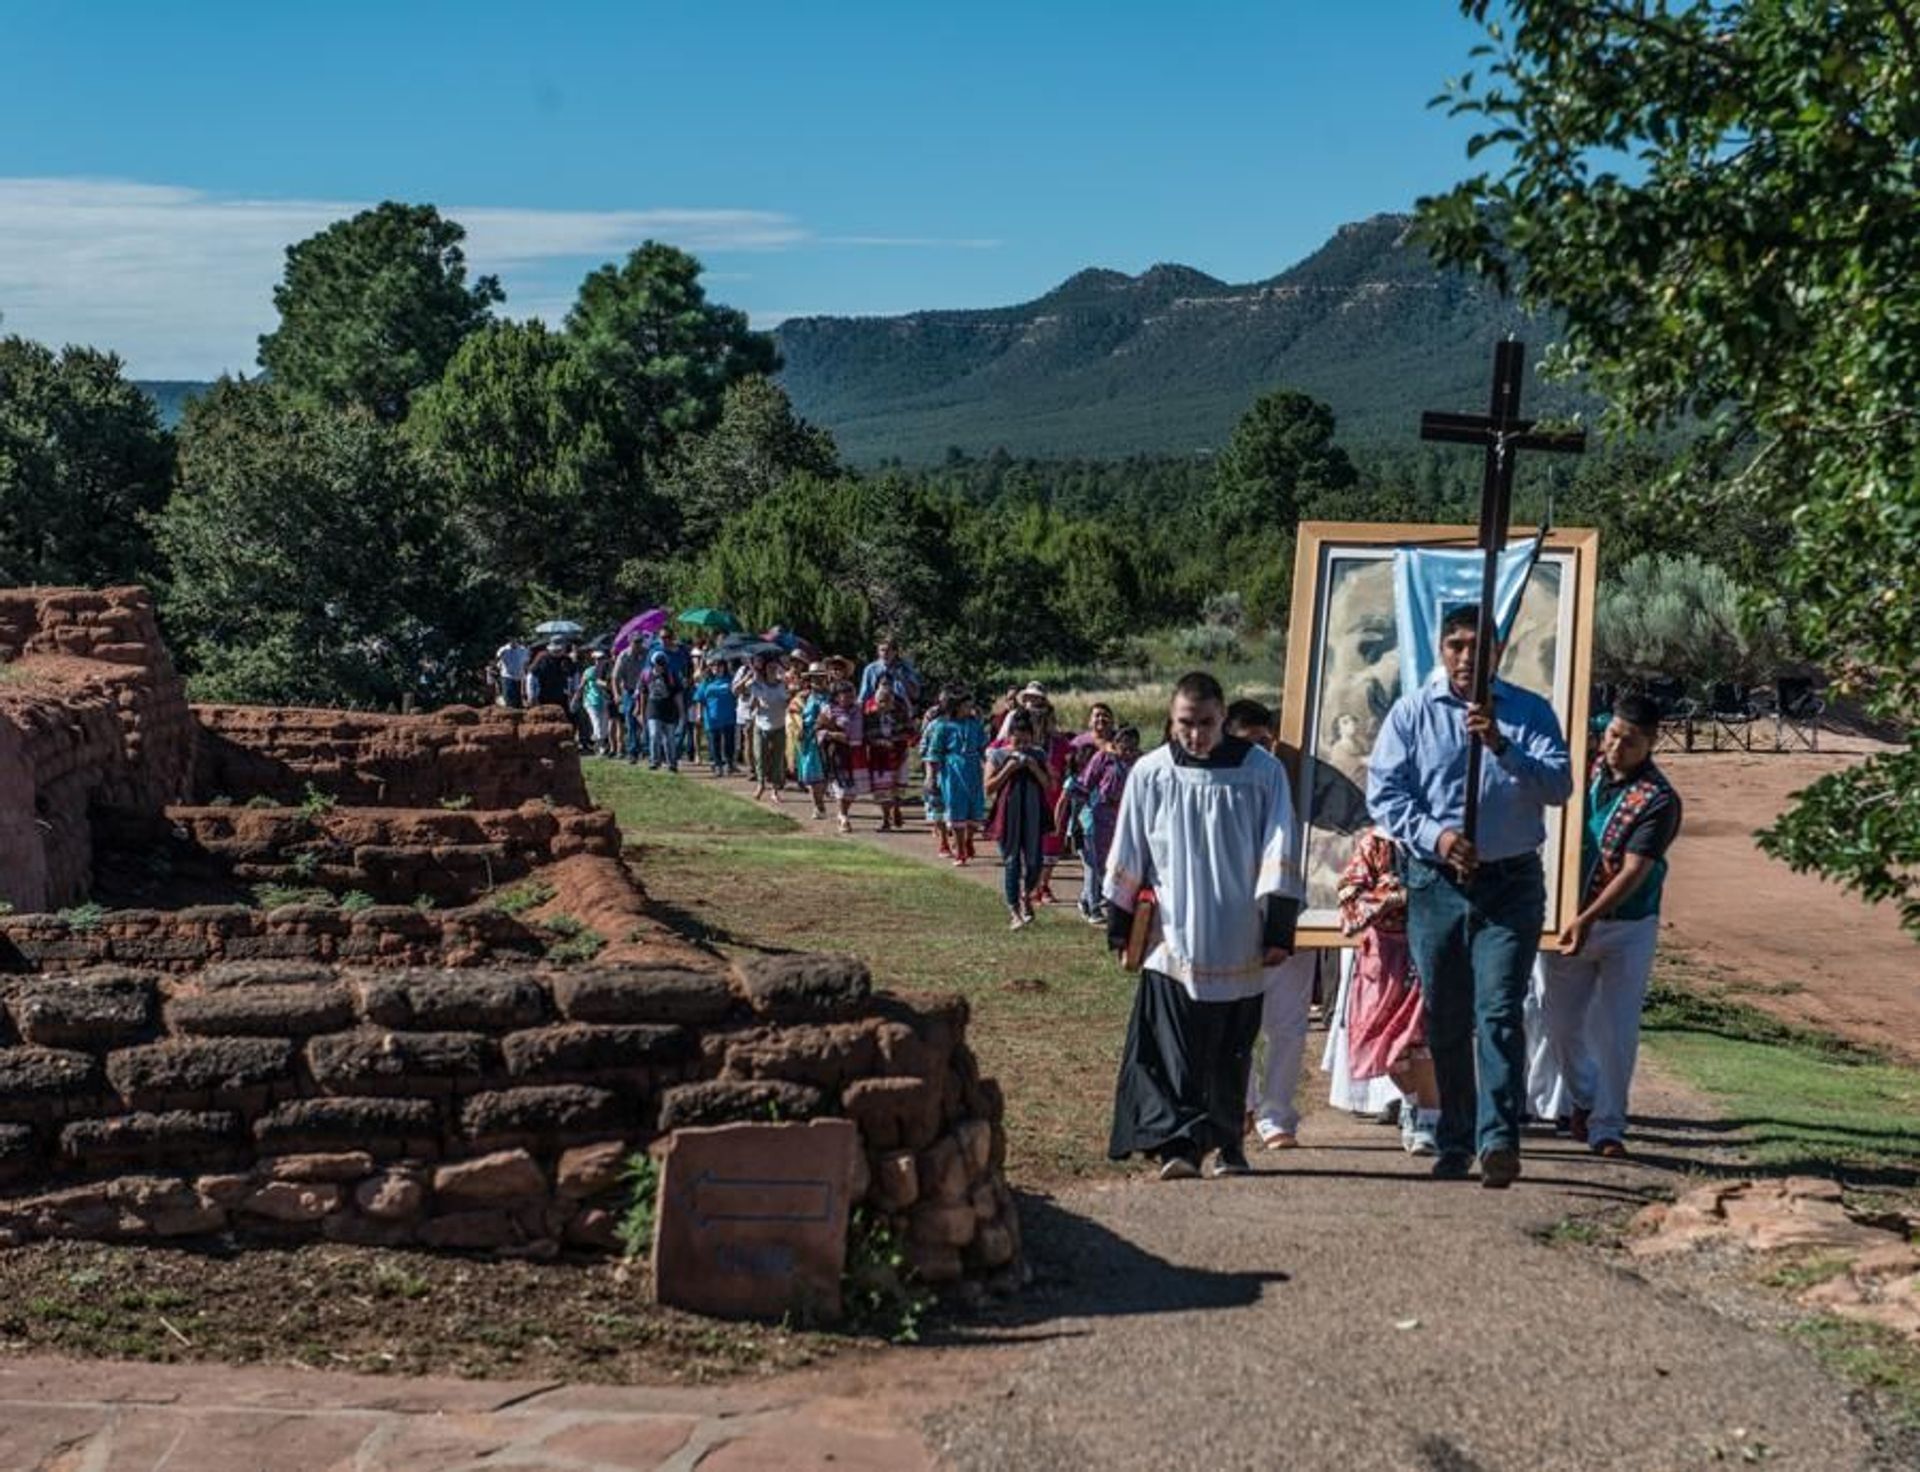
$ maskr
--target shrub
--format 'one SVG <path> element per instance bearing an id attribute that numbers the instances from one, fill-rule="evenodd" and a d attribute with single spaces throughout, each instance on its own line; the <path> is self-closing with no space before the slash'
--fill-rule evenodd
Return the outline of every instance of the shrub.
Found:
<path id="1" fill-rule="evenodd" d="M 507 889 L 497 891 L 489 901 L 493 908 L 510 915 L 518 915 L 547 903 L 554 898 L 556 891 L 552 885 L 543 881 L 531 880 Z"/>
<path id="2" fill-rule="evenodd" d="M 340 898 L 338 907 L 343 913 L 354 914 L 373 907 L 376 902 L 370 894 L 360 890 L 351 890 Z"/>
<path id="3" fill-rule="evenodd" d="M 657 1163 L 646 1152 L 638 1152 L 628 1158 L 622 1177 L 627 1189 L 627 1203 L 615 1226 L 615 1236 L 621 1246 L 625 1258 L 630 1261 L 650 1253 L 656 1227 L 659 1175 Z"/>
<path id="4" fill-rule="evenodd" d="M 97 902 L 90 901 L 61 910 L 57 914 L 71 929 L 79 931 L 90 931 L 98 928 L 107 914 L 106 907 Z"/>
<path id="5" fill-rule="evenodd" d="M 1216 624 L 1207 623 L 1193 626 L 1180 631 L 1174 639 L 1175 648 L 1185 657 L 1204 664 L 1239 659 L 1242 655 L 1241 641 L 1235 630 Z"/>

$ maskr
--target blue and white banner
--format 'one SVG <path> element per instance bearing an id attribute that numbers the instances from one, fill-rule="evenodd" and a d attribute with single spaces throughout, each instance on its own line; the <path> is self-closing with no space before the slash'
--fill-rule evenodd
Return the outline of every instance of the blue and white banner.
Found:
<path id="1" fill-rule="evenodd" d="M 1401 688 L 1408 691 L 1418 688 L 1437 666 L 1440 625 L 1448 609 L 1480 602 L 1485 558 L 1481 551 L 1402 546 L 1393 553 L 1393 571 Z M 1495 613 L 1499 637 L 1503 642 L 1510 633 L 1544 538 L 1539 536 L 1509 543 L 1499 558 L 1496 582 Z"/>

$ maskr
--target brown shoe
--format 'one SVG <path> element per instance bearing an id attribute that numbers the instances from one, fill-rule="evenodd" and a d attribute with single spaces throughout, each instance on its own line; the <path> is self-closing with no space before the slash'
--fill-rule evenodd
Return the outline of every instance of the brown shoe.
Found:
<path id="1" fill-rule="evenodd" d="M 1568 1128 L 1568 1134 L 1573 1141 L 1580 1143 L 1587 1143 L 1589 1139 L 1589 1123 L 1592 1111 L 1575 1106 L 1572 1112 Z"/>
<path id="2" fill-rule="evenodd" d="M 1480 1156 L 1480 1184 L 1486 1189 L 1506 1189 L 1521 1175 L 1520 1153 L 1515 1147 L 1493 1148 Z"/>
<path id="3" fill-rule="evenodd" d="M 1591 1147 L 1594 1153 L 1602 1158 L 1615 1160 L 1628 1158 L 1629 1153 L 1622 1140 L 1610 1139 L 1595 1143 Z"/>

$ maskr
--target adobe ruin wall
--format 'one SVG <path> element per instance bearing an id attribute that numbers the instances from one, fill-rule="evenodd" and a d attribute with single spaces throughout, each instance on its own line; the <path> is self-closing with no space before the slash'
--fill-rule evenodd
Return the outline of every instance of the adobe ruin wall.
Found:
<path id="1" fill-rule="evenodd" d="M 965 1002 L 876 993 L 864 965 L 846 958 L 774 955 L 731 967 L 662 924 L 624 860 L 613 815 L 590 806 L 570 725 L 555 713 L 454 709 L 423 716 L 187 704 L 143 590 L 0 590 L 0 894 L 15 911 L 0 914 L 0 1245 L 56 1236 L 112 1240 L 311 1239 L 534 1255 L 612 1248 L 628 1160 L 682 1125 L 847 1117 L 864 1143 L 855 1197 L 898 1235 L 923 1282 L 1016 1283 L 1020 1228 L 1004 1178 L 1003 1102 L 967 1048 Z M 300 902 L 263 904 L 264 885 L 305 888 Z M 109 908 L 79 901 L 124 890 L 153 895 Z M 209 885 L 252 902 L 191 903 Z"/>

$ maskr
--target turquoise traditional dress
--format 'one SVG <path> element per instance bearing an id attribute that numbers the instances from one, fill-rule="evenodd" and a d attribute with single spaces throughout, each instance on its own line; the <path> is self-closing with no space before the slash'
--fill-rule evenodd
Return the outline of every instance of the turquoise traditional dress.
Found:
<path id="1" fill-rule="evenodd" d="M 815 693 L 809 695 L 803 706 L 800 727 L 800 738 L 794 759 L 797 781 L 804 786 L 813 787 L 824 783 L 827 779 L 826 764 L 817 739 L 817 728 L 820 715 L 831 704 L 826 697 Z"/>
<path id="2" fill-rule="evenodd" d="M 930 754 L 939 762 L 941 798 L 949 825 L 978 824 L 985 821 L 984 760 L 988 734 L 983 723 L 975 719 L 943 719 L 930 746 Z"/>

